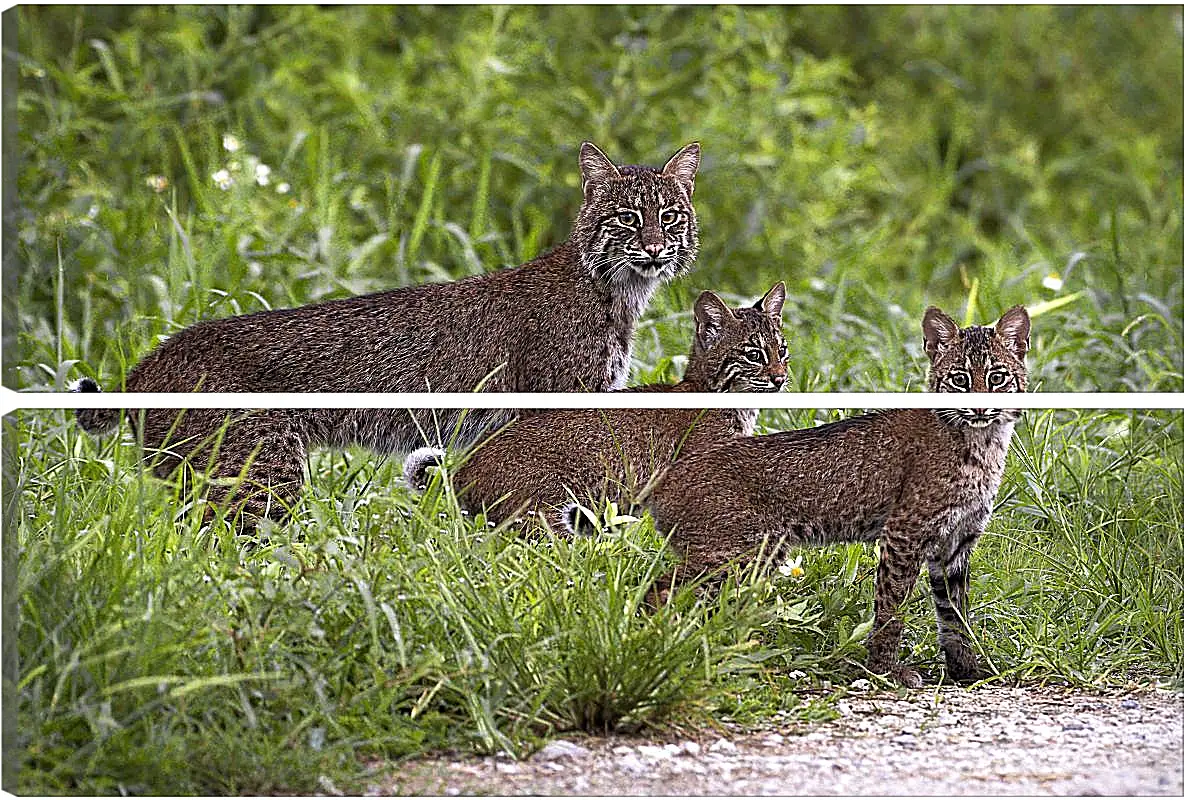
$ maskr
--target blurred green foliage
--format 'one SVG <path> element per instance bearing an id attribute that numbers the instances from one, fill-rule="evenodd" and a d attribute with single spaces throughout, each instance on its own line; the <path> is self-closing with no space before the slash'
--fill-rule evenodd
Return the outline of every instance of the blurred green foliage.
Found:
<path id="1" fill-rule="evenodd" d="M 848 353 L 843 343 L 863 336 L 913 343 L 920 312 L 930 301 L 985 323 L 1005 307 L 1086 289 L 1087 295 L 1037 324 L 1038 351 L 1070 351 L 1085 365 L 1053 363 L 1044 389 L 1181 389 L 1181 25 L 1179 8 L 782 7 L 25 7 L 20 8 L 19 148 L 22 386 L 42 386 L 75 358 L 110 384 L 162 334 L 200 319 L 469 274 L 525 260 L 564 239 L 579 202 L 576 150 L 590 138 L 619 161 L 659 163 L 687 140 L 701 140 L 705 153 L 696 193 L 704 243 L 697 271 L 658 295 L 638 348 L 640 376 L 684 352 L 689 335 L 677 321 L 702 287 L 753 297 L 779 278 L 790 282 L 789 322 L 801 388 L 896 389 L 917 382 L 917 348 Z M 251 157 L 271 168 L 267 187 L 253 182 Z M 224 168 L 236 184 L 221 191 L 211 177 Z M 233 154 L 222 147 L 227 132 L 242 144 Z M 1043 288 L 1054 273 L 1063 289 Z M 973 284 L 978 305 L 964 307 Z"/>

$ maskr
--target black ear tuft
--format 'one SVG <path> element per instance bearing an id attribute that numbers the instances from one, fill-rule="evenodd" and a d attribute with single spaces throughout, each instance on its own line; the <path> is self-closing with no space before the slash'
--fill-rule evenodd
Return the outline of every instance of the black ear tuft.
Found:
<path id="1" fill-rule="evenodd" d="M 1025 357 L 1029 347 L 1030 325 L 1030 318 L 1028 313 L 1022 305 L 1016 305 L 1003 314 L 995 326 L 995 331 L 1001 342 L 1015 353 L 1021 360 Z"/>
<path id="2" fill-rule="evenodd" d="M 604 183 L 609 180 L 620 179 L 621 175 L 618 169 L 598 147 L 589 141 L 584 141 L 581 146 L 580 153 L 580 164 L 583 192 L 586 196 L 591 185 Z"/>
<path id="3" fill-rule="evenodd" d="M 681 149 L 669 159 L 662 171 L 663 175 L 675 178 L 686 188 L 688 195 L 693 194 L 694 182 L 700 163 L 700 146 L 698 142 L 692 142 Z"/>
<path id="4" fill-rule="evenodd" d="M 695 349 L 710 347 L 717 339 L 725 323 L 736 320 L 734 314 L 720 298 L 711 291 L 702 291 L 694 306 L 694 313 L 696 324 Z"/>
<path id="5" fill-rule="evenodd" d="M 786 288 L 784 282 L 779 281 L 759 300 L 754 305 L 754 307 L 765 312 L 771 317 L 780 320 L 786 293 Z"/>
<path id="6" fill-rule="evenodd" d="M 922 324 L 924 339 L 924 348 L 931 361 L 939 354 L 954 344 L 957 340 L 960 332 L 958 326 L 951 317 L 935 306 L 931 306 L 926 309 Z"/>

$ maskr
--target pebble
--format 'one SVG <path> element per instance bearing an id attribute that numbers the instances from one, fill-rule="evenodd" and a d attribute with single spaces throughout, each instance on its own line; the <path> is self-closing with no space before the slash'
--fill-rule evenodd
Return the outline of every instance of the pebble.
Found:
<path id="1" fill-rule="evenodd" d="M 637 748 L 638 753 L 643 757 L 651 759 L 661 760 L 665 760 L 670 758 L 672 754 L 667 751 L 664 747 L 652 745 L 639 745 Z"/>
<path id="2" fill-rule="evenodd" d="M 591 752 L 587 748 L 566 740 L 558 739 L 549 743 L 535 755 L 536 759 L 543 761 L 552 761 L 563 758 L 573 758 L 586 755 Z"/>
<path id="3" fill-rule="evenodd" d="M 714 743 L 708 748 L 709 752 L 729 754 L 737 752 L 737 748 L 736 745 L 726 738 L 721 738 Z"/>
<path id="4" fill-rule="evenodd" d="M 687 740 L 681 743 L 681 749 L 690 756 L 697 756 L 701 751 L 701 746 L 696 742 Z"/>
<path id="5" fill-rule="evenodd" d="M 345 794 L 340 790 L 338 789 L 332 779 L 325 775 L 321 775 L 317 777 L 319 784 L 326 794 L 333 796 L 342 796 Z"/>
<path id="6" fill-rule="evenodd" d="M 1135 700 L 1129 698 L 1124 700 L 1120 703 L 1120 707 L 1124 709 L 1130 709 L 1128 710 L 1138 709 L 1142 706 Z"/>
<path id="7" fill-rule="evenodd" d="M 851 682 L 850 689 L 857 692 L 864 692 L 869 691 L 873 688 L 871 682 L 866 679 L 860 678 Z"/>
<path id="8" fill-rule="evenodd" d="M 615 766 L 628 772 L 637 774 L 649 771 L 646 765 L 635 755 L 630 754 L 620 758 L 615 762 Z"/>

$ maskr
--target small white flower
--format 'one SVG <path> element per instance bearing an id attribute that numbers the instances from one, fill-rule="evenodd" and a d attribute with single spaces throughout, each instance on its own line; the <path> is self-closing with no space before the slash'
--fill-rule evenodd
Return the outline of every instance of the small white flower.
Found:
<path id="1" fill-rule="evenodd" d="M 227 169 L 222 169 L 212 174 L 212 179 L 219 189 L 225 191 L 234 185 L 234 180 Z"/>
<path id="2" fill-rule="evenodd" d="M 1048 275 L 1043 279 L 1042 284 L 1043 287 L 1052 291 L 1056 292 L 1061 290 L 1063 286 L 1063 279 L 1055 272 Z"/>
<path id="3" fill-rule="evenodd" d="M 155 192 L 159 193 L 165 191 L 169 185 L 168 179 L 162 175 L 151 175 L 146 178 L 146 184 Z"/>
<path id="4" fill-rule="evenodd" d="M 271 168 L 267 165 L 263 163 L 260 163 L 255 166 L 255 180 L 258 185 L 263 186 L 267 186 L 270 182 L 270 178 Z"/>
<path id="5" fill-rule="evenodd" d="M 789 560 L 779 566 L 778 571 L 784 578 L 800 578 L 804 576 L 805 572 L 801 565 L 802 563 L 802 556 L 800 553 L 795 559 Z"/>
<path id="6" fill-rule="evenodd" d="M 281 195 L 286 194 L 290 191 L 291 188 L 289 183 L 285 182 L 280 182 L 276 187 L 276 192 Z"/>
<path id="7" fill-rule="evenodd" d="M 240 141 L 233 134 L 227 133 L 222 136 L 222 145 L 225 150 L 232 153 L 237 151 L 240 149 L 241 145 Z"/>

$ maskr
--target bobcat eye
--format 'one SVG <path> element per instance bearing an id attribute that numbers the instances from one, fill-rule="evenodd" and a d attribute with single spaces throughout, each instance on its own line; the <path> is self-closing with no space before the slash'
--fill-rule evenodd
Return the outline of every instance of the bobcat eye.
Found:
<path id="1" fill-rule="evenodd" d="M 995 390 L 1000 389 L 1007 385 L 1010 379 L 1010 375 L 1002 371 L 994 371 L 987 374 L 987 385 L 989 390 Z"/>
<path id="2" fill-rule="evenodd" d="M 764 363 L 765 357 L 764 351 L 758 348 L 746 348 L 743 352 L 744 358 L 748 361 L 755 364 L 760 364 Z"/>
<path id="3" fill-rule="evenodd" d="M 640 223 L 640 218 L 638 214 L 632 211 L 624 210 L 618 212 L 617 217 L 617 221 L 622 225 L 630 227 L 635 227 Z"/>
<path id="4" fill-rule="evenodd" d="M 971 383 L 969 374 L 965 372 L 951 372 L 948 377 L 948 383 L 955 389 L 961 391 L 969 391 Z"/>
<path id="5" fill-rule="evenodd" d="M 679 217 L 679 211 L 672 209 L 667 209 L 661 213 L 660 220 L 661 224 L 666 225 L 670 225 L 677 221 Z"/>
<path id="6" fill-rule="evenodd" d="M 781 343 L 778 348 L 778 353 L 779 357 L 783 360 L 787 357 L 787 353 L 788 353 L 786 344 Z"/>

